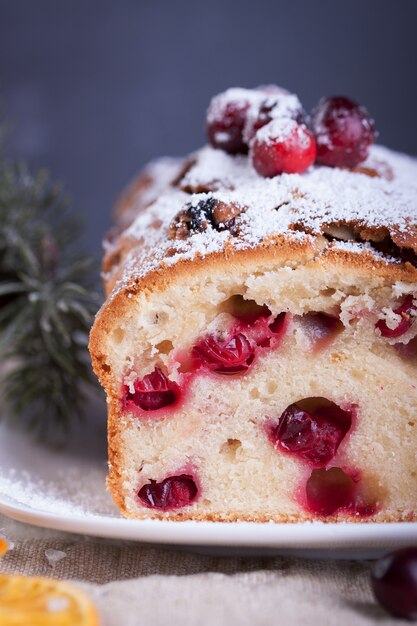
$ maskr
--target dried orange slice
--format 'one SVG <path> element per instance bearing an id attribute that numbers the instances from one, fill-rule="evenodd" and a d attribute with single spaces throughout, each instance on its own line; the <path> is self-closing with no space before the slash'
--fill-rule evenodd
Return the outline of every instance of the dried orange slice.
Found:
<path id="1" fill-rule="evenodd" d="M 8 551 L 9 547 L 9 546 L 8 542 L 4 539 L 0 537 L 0 556 L 2 556 Z"/>
<path id="2" fill-rule="evenodd" d="M 97 612 L 93 604 L 84 592 L 72 585 L 65 582 L 45 578 L 8 575 L 0 575 L 0 626 L 99 626 L 99 620 Z"/>

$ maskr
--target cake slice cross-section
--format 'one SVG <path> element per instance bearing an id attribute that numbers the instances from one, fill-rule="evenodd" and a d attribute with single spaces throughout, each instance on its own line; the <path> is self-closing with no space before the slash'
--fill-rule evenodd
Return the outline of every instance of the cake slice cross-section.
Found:
<path id="1" fill-rule="evenodd" d="M 297 97 L 269 86 L 252 90 L 229 90 L 214 110 L 233 111 L 234 97 L 250 123 L 250 133 L 239 117 L 240 138 L 229 151 L 218 145 L 205 146 L 186 159 L 154 163 L 133 184 L 119 205 L 113 237 L 107 242 L 103 270 L 107 298 L 92 328 L 90 347 L 94 368 L 107 395 L 109 418 L 109 489 L 125 517 L 187 520 L 296 522 L 307 520 L 346 521 L 408 521 L 417 519 L 417 161 L 379 146 L 367 146 L 359 162 L 329 166 L 293 157 L 290 162 L 304 163 L 297 172 L 287 171 L 281 144 L 270 153 L 283 171 L 268 177 L 254 169 L 252 151 L 255 142 L 275 134 L 280 116 L 309 133 L 308 151 L 319 132 L 307 123 Z M 287 141 L 285 132 L 273 141 Z M 226 138 L 216 134 L 217 144 Z M 369 125 L 366 139 L 374 132 Z"/>

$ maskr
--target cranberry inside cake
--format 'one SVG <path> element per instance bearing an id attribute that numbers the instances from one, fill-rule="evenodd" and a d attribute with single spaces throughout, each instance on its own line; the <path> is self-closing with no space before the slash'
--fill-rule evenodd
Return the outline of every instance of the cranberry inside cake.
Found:
<path id="1" fill-rule="evenodd" d="M 327 99 L 316 108 L 310 128 L 297 97 L 285 91 L 270 87 L 254 90 L 230 90 L 210 106 L 208 120 L 209 146 L 160 175 L 161 164 L 146 171 L 146 186 L 136 183 L 119 208 L 120 235 L 107 246 L 104 277 L 108 297 L 93 327 L 90 344 L 94 367 L 106 391 L 109 408 L 109 486 L 116 503 L 127 517 L 229 521 L 234 520 L 291 522 L 315 519 L 329 521 L 397 521 L 417 519 L 415 494 L 417 490 L 417 300 L 416 237 L 417 164 L 413 159 L 370 145 L 376 133 L 366 111 L 348 99 Z M 345 110 L 360 124 L 362 144 L 349 149 L 346 130 L 339 118 Z M 303 155 L 285 153 L 285 131 L 275 136 L 282 116 Z M 264 141 L 262 158 L 273 158 L 272 173 L 256 166 L 253 150 Z M 319 156 L 312 155 L 312 140 L 317 142 Z M 335 149 L 325 138 L 325 132 L 332 133 Z"/>

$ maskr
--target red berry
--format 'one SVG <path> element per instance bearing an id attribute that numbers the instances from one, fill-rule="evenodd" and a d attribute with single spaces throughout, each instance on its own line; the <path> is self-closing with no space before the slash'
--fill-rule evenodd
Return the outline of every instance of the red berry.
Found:
<path id="1" fill-rule="evenodd" d="M 343 324 L 338 317 L 319 312 L 314 313 L 307 313 L 299 317 L 303 331 L 306 335 L 313 345 L 315 350 L 321 350 L 328 346 L 343 329 Z"/>
<path id="2" fill-rule="evenodd" d="M 334 514 L 340 509 L 345 509 L 354 508 L 354 498 L 355 484 L 351 477 L 346 474 L 343 470 L 337 467 L 333 467 L 330 469 L 314 469 L 306 485 L 306 497 L 308 509 L 314 514 L 326 516 Z"/>
<path id="3" fill-rule="evenodd" d="M 371 578 L 373 591 L 375 596 L 378 601 L 388 612 L 394 616 L 410 620 L 417 620 L 417 548 L 415 547 L 401 549 L 383 557 L 376 562 L 373 568 Z"/>
<path id="4" fill-rule="evenodd" d="M 247 337 L 254 344 L 260 348 L 277 348 L 280 344 L 289 326 L 290 316 L 285 312 L 278 314 L 274 319 L 269 312 L 269 316 L 259 317 L 253 321 L 250 325 L 243 326 Z"/>
<path id="5" fill-rule="evenodd" d="M 181 475 L 168 477 L 159 483 L 153 480 L 148 484 L 145 485 L 139 490 L 138 495 L 143 504 L 148 507 L 166 510 L 183 507 L 191 504 L 197 495 L 198 489 L 195 482 L 191 476 L 182 473 Z"/>
<path id="6" fill-rule="evenodd" d="M 374 142 L 376 135 L 373 121 L 365 108 L 346 97 L 336 96 L 321 99 L 311 113 L 311 125 L 317 144 L 317 162 L 331 167 L 354 167 L 367 158 L 369 146 Z"/>
<path id="7" fill-rule="evenodd" d="M 398 355 L 404 360 L 413 361 L 417 359 L 417 337 L 412 338 L 407 344 L 402 343 L 398 343 L 394 345 Z"/>
<path id="8" fill-rule="evenodd" d="M 335 404 L 322 399 L 306 399 L 300 404 L 311 403 L 312 407 L 310 411 L 305 410 L 296 403 L 289 406 L 281 416 L 277 426 L 271 431 L 271 438 L 275 446 L 282 451 L 297 457 L 305 461 L 312 467 L 322 467 L 327 465 L 335 455 L 341 442 L 351 427 L 352 416 L 350 412 L 343 410 Z"/>
<path id="9" fill-rule="evenodd" d="M 243 138 L 243 132 L 246 121 L 246 116 L 253 96 L 251 90 L 237 89 L 230 89 L 212 99 L 207 112 L 207 124 L 206 129 L 209 142 L 213 147 L 221 149 L 231 154 L 247 153 L 248 147 Z"/>
<path id="10" fill-rule="evenodd" d="M 385 320 L 379 320 L 376 325 L 383 337 L 388 338 L 397 338 L 404 334 L 411 327 L 413 320 L 412 313 L 416 313 L 417 309 L 413 302 L 414 297 L 410 295 L 405 298 L 405 299 L 401 305 L 394 310 L 394 313 L 398 315 L 402 318 L 394 328 L 390 328 L 387 324 Z"/>
<path id="11" fill-rule="evenodd" d="M 268 123 L 257 132 L 251 144 L 251 153 L 253 166 L 260 175 L 267 177 L 272 177 L 284 173 L 300 173 L 304 171 L 314 162 L 316 155 L 316 149 L 315 140 L 306 127 L 290 119 L 277 119 Z"/>
<path id="12" fill-rule="evenodd" d="M 244 131 L 244 137 L 248 143 L 252 140 L 258 130 L 273 120 L 278 119 L 291 119 L 296 121 L 300 124 L 305 123 L 305 113 L 297 96 L 281 89 L 277 87 L 278 91 L 271 91 L 266 99 L 263 99 L 256 107 L 255 105 L 250 108 L 247 115 L 247 120 Z"/>
<path id="13" fill-rule="evenodd" d="M 128 409 L 130 402 L 145 411 L 154 411 L 169 405 L 175 403 L 179 396 L 180 389 L 176 383 L 169 380 L 159 368 L 155 368 L 153 372 L 134 384 L 134 391 L 132 394 L 127 388 L 126 393 L 126 402 Z"/>
<path id="14" fill-rule="evenodd" d="M 195 360 L 201 365 L 219 374 L 237 374 L 246 372 L 254 359 L 254 351 L 248 339 L 241 332 L 227 341 L 223 342 L 211 335 L 202 340 L 193 348 L 192 353 Z"/>
<path id="15" fill-rule="evenodd" d="M 273 321 L 269 326 L 270 331 L 275 335 L 277 335 L 281 338 L 287 329 L 289 318 L 288 313 L 282 312 L 275 317 Z"/>

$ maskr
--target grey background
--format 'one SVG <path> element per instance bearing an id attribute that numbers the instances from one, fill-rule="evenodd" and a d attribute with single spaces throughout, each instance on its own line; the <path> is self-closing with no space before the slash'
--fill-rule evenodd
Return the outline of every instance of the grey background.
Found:
<path id="1" fill-rule="evenodd" d="M 9 144 L 14 155 L 28 159 L 33 166 L 47 165 L 55 176 L 66 182 L 75 207 L 87 216 L 86 244 L 98 255 L 102 236 L 110 222 L 110 209 L 118 192 L 146 161 L 161 154 L 185 154 L 204 142 L 204 113 L 211 95 L 229 86 L 252 86 L 273 81 L 298 93 L 308 109 L 322 95 L 347 94 L 368 106 L 376 121 L 382 143 L 417 155 L 417 91 L 416 68 L 417 44 L 417 0 L 239 0 L 165 0 L 0 0 L 0 96 L 17 128 Z"/>

